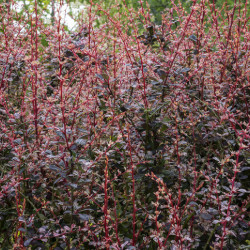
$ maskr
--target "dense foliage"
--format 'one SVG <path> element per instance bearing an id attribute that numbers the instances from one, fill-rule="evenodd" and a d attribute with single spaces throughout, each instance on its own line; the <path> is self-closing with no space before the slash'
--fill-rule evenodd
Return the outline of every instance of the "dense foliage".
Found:
<path id="1" fill-rule="evenodd" d="M 42 12 L 36 0 L 33 11 L 15 12 L 15 3 L 1 3 L 0 8 L 0 168 L 0 249 L 211 249 L 249 249 L 249 184 L 250 166 L 249 139 L 250 135 L 249 116 L 250 87 L 249 80 L 249 57 L 250 35 L 247 3 L 235 2 L 232 9 L 218 8 L 208 0 L 194 1 L 187 12 L 180 3 L 174 3 L 163 13 L 161 25 L 157 25 L 152 22 L 149 8 L 144 8 L 144 3 L 136 10 L 124 4 L 122 14 L 113 10 L 121 8 L 120 4 L 110 9 L 103 9 L 98 3 L 89 5 L 86 20 L 79 20 L 78 32 L 71 34 L 63 28 L 61 16 L 55 13 L 54 25 L 45 25 L 40 16 Z M 107 21 L 103 24 L 96 22 L 104 16 Z"/>

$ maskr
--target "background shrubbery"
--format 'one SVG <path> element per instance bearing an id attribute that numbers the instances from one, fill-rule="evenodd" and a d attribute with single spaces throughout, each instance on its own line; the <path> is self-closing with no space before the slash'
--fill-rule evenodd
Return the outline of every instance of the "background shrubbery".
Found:
<path id="1" fill-rule="evenodd" d="M 85 22 L 76 33 L 65 32 L 60 16 L 56 12 L 53 26 L 45 25 L 40 16 L 41 11 L 35 2 L 33 12 L 23 11 L 19 15 L 9 3 L 1 3 L 0 8 L 1 17 L 0 36 L 0 167 L 1 180 L 0 209 L 0 249 L 198 249 L 249 249 L 249 190 L 249 101 L 250 97 L 249 74 L 249 51 L 250 37 L 247 3 L 236 2 L 230 10 L 225 6 L 219 9 L 210 1 L 193 1 L 191 9 L 187 12 L 180 3 L 173 4 L 163 13 L 161 25 L 152 23 L 148 9 L 143 8 L 144 4 L 136 10 L 123 4 L 123 14 L 104 9 L 99 4 L 90 4 Z M 102 24 L 97 22 L 101 15 L 108 21 Z"/>

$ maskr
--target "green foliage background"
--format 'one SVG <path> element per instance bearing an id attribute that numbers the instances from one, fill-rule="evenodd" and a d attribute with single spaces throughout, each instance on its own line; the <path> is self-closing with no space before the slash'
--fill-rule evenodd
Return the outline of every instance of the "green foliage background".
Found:
<path id="1" fill-rule="evenodd" d="M 106 9 L 110 8 L 116 4 L 118 4 L 119 8 L 113 9 L 113 14 L 119 13 L 123 16 L 123 13 L 127 11 L 125 4 L 128 8 L 132 7 L 136 9 L 140 8 L 142 3 L 144 8 L 150 7 L 151 15 L 151 21 L 157 24 L 161 24 L 162 14 L 169 9 L 173 1 L 177 6 L 180 2 L 184 8 L 189 12 L 193 2 L 192 0 L 150 0 L 146 1 L 130 0 L 75 0 L 61 0 L 62 1 L 69 4 L 70 10 L 70 14 L 74 15 L 73 14 L 72 10 L 78 6 L 82 4 L 87 6 L 92 3 L 101 5 L 102 8 Z M 40 8 L 40 13 L 46 20 L 50 19 L 51 11 L 51 2 L 59 3 L 61 1 L 59 0 L 36 0 Z M 211 5 L 214 1 L 216 8 L 220 9 L 224 7 L 228 9 L 232 8 L 235 1 L 239 6 L 243 6 L 246 4 L 246 0 L 238 1 L 240 0 L 210 0 Z M 35 0 L 19 0 L 15 2 L 22 3 L 24 8 L 20 12 L 27 11 L 32 13 L 34 6 Z M 12 2 L 7 0 L 0 0 L 0 3 L 5 2 Z M 100 21 L 102 23 L 106 21 L 103 17 Z M 250 14 L 250 7 L 249 10 L 249 16 Z M 198 0 L 199 3 L 202 0 Z"/>

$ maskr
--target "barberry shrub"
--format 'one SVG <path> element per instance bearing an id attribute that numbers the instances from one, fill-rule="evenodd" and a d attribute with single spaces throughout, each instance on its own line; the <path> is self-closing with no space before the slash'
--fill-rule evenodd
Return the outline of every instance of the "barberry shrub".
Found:
<path id="1" fill-rule="evenodd" d="M 249 74 L 249 56 L 250 36 L 247 3 L 236 2 L 231 10 L 225 5 L 220 9 L 216 9 L 214 2 L 206 0 L 194 0 L 190 10 L 185 10 L 180 3 L 172 1 L 172 7 L 163 12 L 161 25 L 152 24 L 149 8 L 143 2 L 137 11 L 123 3 L 123 13 L 113 11 L 121 4 L 114 5 L 112 9 L 104 9 L 98 4 L 90 4 L 83 19 L 77 20 L 79 25 L 77 33 L 65 31 L 61 12 L 62 2 L 55 14 L 54 23 L 50 25 L 41 19 L 42 12 L 35 0 L 33 11 L 16 12 L 14 1 L 0 4 L 1 21 L 0 26 L 0 179 L 0 249 L 218 249 L 247 249 L 249 245 L 249 190 L 249 105 L 250 97 Z M 106 23 L 101 24 L 99 20 L 105 16 Z"/>

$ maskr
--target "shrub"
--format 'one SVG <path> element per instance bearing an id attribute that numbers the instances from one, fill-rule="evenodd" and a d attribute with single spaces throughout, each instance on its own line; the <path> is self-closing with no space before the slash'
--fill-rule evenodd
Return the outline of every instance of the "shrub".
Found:
<path id="1" fill-rule="evenodd" d="M 247 212 L 249 208 L 249 80 L 249 19 L 247 15 L 247 5 L 235 4 L 232 10 L 216 9 L 214 4 L 204 1 L 194 1 L 189 13 L 179 4 L 175 4 L 163 14 L 161 26 L 151 23 L 149 14 L 143 7 L 138 10 L 128 9 L 122 17 L 103 9 L 98 4 L 89 6 L 86 24 L 80 25 L 77 33 L 71 34 L 63 29 L 62 20 L 58 13 L 54 26 L 47 26 L 41 21 L 36 3 L 33 13 L 18 14 L 7 4 L 0 4 L 2 20 L 0 30 L 1 66 L 0 119 L 0 170 L 1 174 L 0 217 L 0 243 L 2 249 L 139 249 L 243 249 L 249 244 L 249 216 Z M 108 21 L 97 28 L 95 25 L 99 15 L 105 15 Z"/>

